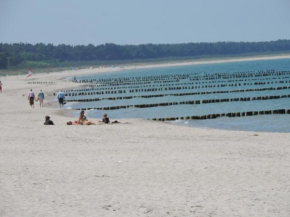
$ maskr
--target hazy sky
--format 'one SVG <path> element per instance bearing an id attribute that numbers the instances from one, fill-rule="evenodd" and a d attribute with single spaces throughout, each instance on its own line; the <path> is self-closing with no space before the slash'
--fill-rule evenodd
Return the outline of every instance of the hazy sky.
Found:
<path id="1" fill-rule="evenodd" d="M 226 41 L 264 41 L 282 39 L 290 39 L 290 0 L 0 0 L 0 43 L 44 43 L 82 45 L 92 44 L 97 45 L 105 43 L 128 44 L 165 43 L 207 42 Z"/>

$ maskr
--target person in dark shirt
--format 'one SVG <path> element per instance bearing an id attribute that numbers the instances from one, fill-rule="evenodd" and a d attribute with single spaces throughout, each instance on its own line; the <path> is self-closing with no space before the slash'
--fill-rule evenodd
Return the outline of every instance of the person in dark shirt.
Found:
<path id="1" fill-rule="evenodd" d="M 34 92 L 32 90 L 32 88 L 28 94 L 28 99 L 31 107 L 34 108 L 34 104 L 35 96 Z"/>
<path id="2" fill-rule="evenodd" d="M 45 116 L 45 120 L 44 125 L 53 125 L 55 124 L 51 121 L 49 116 Z"/>
<path id="3" fill-rule="evenodd" d="M 106 124 L 112 124 L 121 123 L 116 120 L 112 122 L 110 122 L 109 117 L 108 119 L 107 114 L 103 114 L 103 118 L 102 121 L 98 121 Z"/>
<path id="4" fill-rule="evenodd" d="M 110 123 L 109 117 L 108 119 L 106 112 L 104 115 L 103 113 L 103 117 L 102 122 L 107 124 Z"/>

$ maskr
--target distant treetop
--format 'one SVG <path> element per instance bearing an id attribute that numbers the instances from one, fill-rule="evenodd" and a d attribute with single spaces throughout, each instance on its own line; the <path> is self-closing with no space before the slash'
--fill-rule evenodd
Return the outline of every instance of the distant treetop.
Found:
<path id="1" fill-rule="evenodd" d="M 195 57 L 204 56 L 202 57 L 233 55 L 239 55 L 255 53 L 288 52 L 290 51 L 290 40 L 277 40 L 279 41 L 261 42 L 227 42 L 205 43 L 164 44 L 153 44 L 131 45 L 118 45 L 110 43 L 96 46 L 90 44 L 85 46 L 83 45 L 74 46 L 62 44 L 55 46 L 51 44 L 47 44 L 39 43 L 34 45 L 25 43 L 16 43 L 12 44 L 0 43 L 0 69 L 4 69 L 20 65 L 26 62 L 33 61 L 38 62 L 45 68 L 49 63 L 64 62 L 89 61 L 109 61 L 132 60 L 136 60 L 162 58 L 172 58 Z"/>

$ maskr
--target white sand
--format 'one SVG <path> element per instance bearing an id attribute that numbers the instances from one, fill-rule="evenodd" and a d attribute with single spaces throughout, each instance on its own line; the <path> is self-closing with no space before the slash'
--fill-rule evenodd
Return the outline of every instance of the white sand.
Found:
<path id="1" fill-rule="evenodd" d="M 43 217 L 116 216 L 120 217 L 155 216 L 187 216 L 228 217 L 232 216 L 277 217 L 290 217 L 290 134 L 272 133 L 241 132 L 181 127 L 168 124 L 141 120 L 119 120 L 124 124 L 87 126 L 66 126 L 65 123 L 73 118 L 64 116 L 67 112 L 52 108 L 39 109 L 37 103 L 35 110 L 29 107 L 26 94 L 30 88 L 36 91 L 43 89 L 46 93 L 62 88 L 66 88 L 78 85 L 61 81 L 61 77 L 105 71 L 103 69 L 33 75 L 29 80 L 22 76 L 0 77 L 4 91 L 0 96 L 0 106 L 1 110 L 0 125 L 0 217 Z M 27 81 L 56 81 L 55 85 L 27 85 Z M 43 127 L 44 115 L 49 115 L 56 125 Z M 104 69 L 108 72 L 119 69 Z"/>

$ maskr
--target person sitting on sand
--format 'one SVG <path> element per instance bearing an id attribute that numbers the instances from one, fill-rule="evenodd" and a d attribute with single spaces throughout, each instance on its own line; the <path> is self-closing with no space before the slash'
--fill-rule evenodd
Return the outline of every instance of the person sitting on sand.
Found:
<path id="1" fill-rule="evenodd" d="M 80 125 L 96 125 L 96 124 L 88 120 L 86 116 L 84 115 L 84 111 L 81 111 L 80 114 L 77 124 Z"/>
<path id="2" fill-rule="evenodd" d="M 83 125 L 86 120 L 87 122 L 87 119 L 84 113 L 84 111 L 81 111 L 79 116 L 78 123 L 78 124 Z"/>
<path id="3" fill-rule="evenodd" d="M 102 121 L 98 121 L 106 124 L 112 124 L 121 123 L 116 120 L 112 122 L 110 122 L 109 117 L 108 119 L 106 112 L 104 115 L 103 113 L 103 117 Z"/>
<path id="4" fill-rule="evenodd" d="M 45 116 L 45 120 L 44 125 L 53 125 L 55 124 L 51 121 L 49 116 Z"/>
<path id="5" fill-rule="evenodd" d="M 109 117 L 108 119 L 106 112 L 104 115 L 103 113 L 103 117 L 102 122 L 106 124 L 110 123 Z"/>

